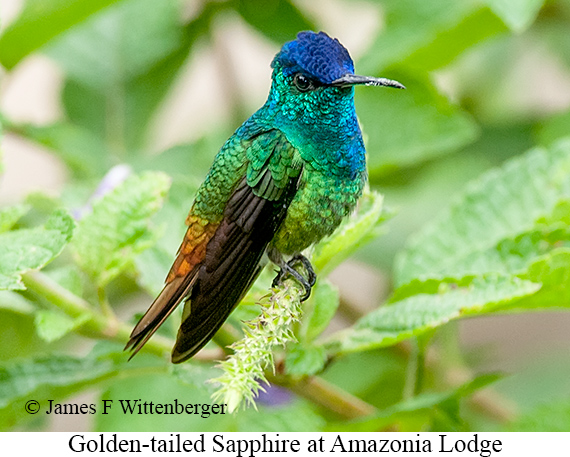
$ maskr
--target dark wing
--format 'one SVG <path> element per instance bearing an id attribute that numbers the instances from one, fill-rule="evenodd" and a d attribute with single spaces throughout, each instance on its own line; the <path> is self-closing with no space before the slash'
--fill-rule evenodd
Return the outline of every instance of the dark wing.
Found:
<path id="1" fill-rule="evenodd" d="M 226 203 L 221 223 L 207 224 L 191 213 L 188 219 L 189 228 L 176 260 L 167 279 L 166 286 L 134 329 L 127 347 L 137 352 L 179 304 L 187 299 L 176 343 L 172 353 L 172 362 L 179 363 L 191 357 L 207 343 L 221 326 L 249 288 L 261 270 L 260 262 L 266 248 L 285 217 L 287 209 L 296 192 L 300 175 L 300 163 L 294 149 L 279 130 L 269 130 L 244 141 L 248 164 L 246 176 L 239 180 Z"/>
<path id="2" fill-rule="evenodd" d="M 183 318 L 172 354 L 172 362 L 177 363 L 185 361 L 201 349 L 212 337 L 225 321 L 255 280 L 261 269 L 260 262 L 265 250 L 285 216 L 287 208 L 296 189 L 296 179 L 292 178 L 287 189 L 279 200 L 270 200 L 256 195 L 245 178 L 230 198 L 220 226 L 208 244 L 204 261 L 198 273 L 195 285 L 192 290 L 191 299 L 186 303 Z"/>

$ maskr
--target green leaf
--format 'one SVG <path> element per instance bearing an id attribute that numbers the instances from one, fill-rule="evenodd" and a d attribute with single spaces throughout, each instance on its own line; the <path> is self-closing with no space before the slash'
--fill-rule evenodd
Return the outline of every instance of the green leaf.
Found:
<path id="1" fill-rule="evenodd" d="M 52 355 L 38 358 L 5 363 L 0 366 L 0 410 L 6 413 L 6 408 L 14 407 L 16 402 L 29 398 L 41 388 L 55 388 L 59 387 L 68 388 L 78 384 L 82 385 L 109 375 L 115 368 L 111 360 L 105 360 L 89 358 L 77 358 L 69 356 L 60 356 Z"/>
<path id="2" fill-rule="evenodd" d="M 538 133 L 538 138 L 542 144 L 548 146 L 561 138 L 570 135 L 570 111 L 567 111 L 553 116 L 546 120 L 539 126 Z"/>
<path id="3" fill-rule="evenodd" d="M 416 278 L 424 281 L 431 278 L 440 279 L 447 277 L 460 278 L 466 276 L 491 272 L 509 273 L 509 261 L 517 268 L 517 257 L 523 257 L 518 259 L 519 267 L 545 248 L 540 244 L 548 240 L 548 230 L 544 231 L 544 240 L 535 234 L 535 230 L 544 230 L 536 225 L 537 219 L 551 214 L 558 202 L 570 197 L 570 140 L 559 142 L 548 150 L 535 149 L 507 162 L 500 168 L 489 171 L 470 184 L 460 199 L 424 228 L 410 240 L 405 250 L 397 260 L 395 269 L 397 284 L 404 284 Z M 563 233 L 556 232 L 560 236 L 566 237 Z"/>
<path id="4" fill-rule="evenodd" d="M 2 347 L 2 351 L 0 351 L 0 363 L 9 360 L 16 360 L 23 357 L 27 357 L 45 351 L 45 342 L 40 339 L 37 335 L 33 320 L 33 312 L 36 308 L 35 303 L 28 302 L 23 310 L 0 309 L 0 347 Z M 1 296 L 0 300 L 4 300 L 4 294 L 9 294 L 20 295 L 12 291 L 0 291 Z M 10 308 L 9 300 L 6 304 Z M 35 309 L 29 310 L 30 306 Z M 20 307 L 16 303 L 15 307 Z M 0 416 L 0 424 L 2 418 Z"/>
<path id="5" fill-rule="evenodd" d="M 380 224 L 386 219 L 386 214 L 382 210 L 383 197 L 376 192 L 367 190 L 363 195 L 360 201 L 357 211 L 340 225 L 331 236 L 327 238 L 317 246 L 311 260 L 316 271 L 321 275 L 325 276 L 349 256 L 357 249 L 378 236 Z"/>
<path id="6" fill-rule="evenodd" d="M 312 341 L 322 333 L 327 327 L 334 316 L 338 308 L 340 300 L 338 289 L 326 279 L 319 279 L 314 288 L 310 300 L 305 307 L 301 330 L 300 331 L 300 337 L 303 342 L 308 342 Z"/>
<path id="7" fill-rule="evenodd" d="M 154 243 L 155 235 L 150 229 L 150 218 L 161 206 L 169 186 L 169 178 L 165 174 L 158 172 L 149 172 L 139 175 L 133 175 L 93 204 L 92 212 L 83 217 L 79 223 L 72 244 L 75 251 L 78 264 L 100 286 L 105 285 L 129 266 L 136 255 Z"/>
<path id="8" fill-rule="evenodd" d="M 215 392 L 216 388 L 213 383 L 207 381 L 219 375 L 219 371 L 217 366 L 200 363 L 190 363 L 178 364 L 170 364 L 169 367 L 170 373 L 189 388 L 211 395 Z"/>
<path id="9" fill-rule="evenodd" d="M 332 358 L 326 369 L 320 376 L 325 380 L 377 407 L 382 408 L 387 407 L 401 400 L 402 396 L 402 387 L 405 381 L 407 360 L 395 351 L 382 349 L 370 351 L 350 353 L 340 357 Z"/>
<path id="10" fill-rule="evenodd" d="M 227 429 L 233 422 L 232 416 L 228 414 L 202 417 L 200 405 L 197 414 L 163 414 L 158 421 L 156 415 L 148 414 L 129 414 L 127 421 L 121 407 L 120 400 L 131 400 L 131 403 L 138 399 L 142 399 L 142 402 L 151 401 L 155 403 L 174 403 L 175 400 L 184 405 L 189 404 L 213 404 L 209 394 L 205 389 L 195 389 L 182 382 L 175 376 L 158 372 L 135 378 L 126 379 L 122 378 L 116 379 L 100 397 L 104 400 L 113 400 L 113 406 L 106 415 L 99 410 L 95 417 L 95 430 L 102 432 L 138 431 L 153 432 L 217 431 Z M 161 361 L 163 366 L 165 361 Z"/>
<path id="11" fill-rule="evenodd" d="M 51 215 L 44 227 L 18 230 L 0 234 L 0 289 L 25 289 L 20 276 L 27 271 L 41 268 L 53 259 L 58 256 L 71 237 L 74 227 L 74 223 L 70 216 L 63 210 L 58 210 Z"/>
<path id="12" fill-rule="evenodd" d="M 97 136 L 107 140 L 110 148 L 121 152 L 127 147 L 135 147 L 135 143 L 144 130 L 149 113 L 145 110 L 144 117 L 140 109 L 149 97 L 157 93 L 163 95 L 176 72 L 164 59 L 176 51 L 183 44 L 182 31 L 178 15 L 178 2 L 171 0 L 156 2 L 152 0 L 124 0 L 64 35 L 50 45 L 46 52 L 64 68 L 68 78 L 63 94 L 64 104 L 71 120 Z M 146 92 L 140 90 L 138 78 L 146 76 L 164 63 L 159 80 L 153 80 L 154 86 L 149 86 L 147 81 L 142 82 Z M 182 50 L 182 58 L 176 60 L 181 66 L 188 52 L 187 48 Z"/>
<path id="13" fill-rule="evenodd" d="M 65 113 L 70 122 L 100 141 L 104 139 L 108 145 L 107 150 L 111 153 L 114 149 L 122 152 L 123 144 L 123 133 L 119 129 L 123 120 L 123 113 L 120 112 L 121 96 L 117 93 L 108 96 L 76 80 L 66 79 L 62 90 L 61 99 Z M 114 120 L 110 125 L 106 124 L 105 118 Z M 112 101 L 107 102 L 107 97 L 113 97 Z"/>
<path id="14" fill-rule="evenodd" d="M 412 296 L 419 294 L 438 294 L 448 292 L 451 288 L 464 287 L 468 287 L 473 282 L 474 276 L 467 276 L 460 279 L 452 278 L 431 279 L 424 281 L 417 279 L 415 279 L 396 289 L 390 297 L 388 303 L 398 302 Z"/>
<path id="15" fill-rule="evenodd" d="M 62 207 L 62 200 L 54 195 L 49 195 L 38 190 L 39 191 L 33 191 L 27 195 L 25 199 L 25 203 L 33 209 L 35 214 L 45 216 L 49 215 L 58 209 Z"/>
<path id="16" fill-rule="evenodd" d="M 73 318 L 59 311 L 43 310 L 39 310 L 35 316 L 35 323 L 38 335 L 46 342 L 53 342 L 61 338 L 80 326 L 89 319 L 89 315 L 85 315 L 77 318 Z"/>
<path id="17" fill-rule="evenodd" d="M 390 0 L 379 2 L 383 9 L 385 24 L 375 41 L 357 64 L 358 71 L 367 74 L 373 74 L 388 67 L 403 64 L 411 67 L 421 65 L 430 70 L 448 63 L 461 52 L 482 39 L 506 29 L 496 18 L 482 10 L 478 2 L 472 1 L 434 0 L 428 2 L 421 0 Z"/>
<path id="18" fill-rule="evenodd" d="M 235 0 L 235 7 L 244 20 L 268 38 L 281 45 L 286 41 L 294 40 L 297 33 L 304 30 L 314 30 L 318 28 L 315 24 L 307 19 L 294 4 L 287 0 Z"/>
<path id="19" fill-rule="evenodd" d="M 424 393 L 405 401 L 391 406 L 373 416 L 348 422 L 331 424 L 327 430 L 336 431 L 369 432 L 400 425 L 401 429 L 407 430 L 406 423 L 411 423 L 415 425 L 412 429 L 424 429 L 440 412 L 450 401 L 457 401 L 470 395 L 486 387 L 500 379 L 502 375 L 494 374 L 484 374 L 454 389 L 439 393 Z"/>
<path id="20" fill-rule="evenodd" d="M 508 31 L 504 23 L 488 8 L 480 8 L 469 12 L 454 27 L 443 30 L 426 43 L 420 43 L 420 47 L 404 59 L 394 64 L 395 67 L 404 66 L 416 70 L 420 68 L 427 71 L 437 70 L 445 67 L 457 60 L 461 59 L 463 53 L 467 54 L 487 39 L 504 32 Z"/>
<path id="21" fill-rule="evenodd" d="M 544 0 L 486 0 L 486 2 L 493 11 L 515 32 L 521 32 L 525 30 L 533 23 L 544 3 Z"/>
<path id="22" fill-rule="evenodd" d="M 568 432 L 570 429 L 570 399 L 567 398 L 564 402 L 559 400 L 554 403 L 540 405 L 520 417 L 512 424 L 507 427 L 508 431 L 525 432 Z"/>
<path id="23" fill-rule="evenodd" d="M 529 267 L 527 277 L 532 280 L 551 286 L 557 286 L 562 290 L 568 283 L 570 271 L 569 272 L 570 262 L 570 248 L 565 247 L 556 249 L 538 259 Z"/>
<path id="24" fill-rule="evenodd" d="M 49 405 L 48 400 L 58 401 L 87 387 L 92 388 L 99 383 L 110 379 L 119 374 L 127 376 L 131 373 L 135 373 L 143 367 L 153 366 L 156 371 L 165 364 L 159 358 L 141 357 L 127 365 L 125 357 L 121 346 L 104 342 L 96 346 L 88 355 L 80 357 L 61 355 L 35 356 L 35 357 L 0 363 L 0 429 L 6 429 L 34 418 L 24 410 L 25 402 L 32 399 L 39 402 L 41 407 L 40 414 L 44 414 Z"/>
<path id="25" fill-rule="evenodd" d="M 24 9 L 16 21 L 9 26 L 0 38 L 0 61 L 5 68 L 11 69 L 23 58 L 71 27 L 85 20 L 95 13 L 120 0 L 91 0 L 87 2 L 80 0 L 27 0 Z"/>
<path id="26" fill-rule="evenodd" d="M 541 290 L 536 294 L 521 301 L 516 308 L 526 309 L 541 308 L 565 308 L 570 307 L 570 291 L 567 286 L 570 280 L 570 248 L 564 247 L 555 249 L 547 254 L 537 258 L 529 267 L 527 272 L 523 277 L 531 281 L 542 284 Z"/>
<path id="27" fill-rule="evenodd" d="M 395 257 L 404 247 L 410 236 L 422 228 L 450 203 L 469 181 L 476 178 L 490 167 L 486 152 L 481 145 L 481 140 L 458 153 L 448 155 L 436 160 L 422 163 L 419 167 L 401 169 L 393 174 L 371 178 L 371 184 L 384 195 L 386 205 L 393 209 L 394 215 L 385 225 L 385 233 L 374 241 L 365 249 L 358 250 L 357 259 L 382 269 L 392 271 Z M 492 152 L 498 146 L 493 145 Z M 516 148 L 517 152 L 525 148 Z"/>
<path id="28" fill-rule="evenodd" d="M 397 79 L 407 87 L 406 91 L 374 88 L 362 88 L 357 90 L 355 102 L 367 142 L 367 150 L 369 154 L 369 168 L 372 179 L 376 176 L 392 171 L 396 168 L 415 165 L 422 162 L 454 151 L 474 141 L 478 135 L 479 131 L 477 126 L 468 114 L 450 103 L 448 99 L 437 92 L 435 88 L 427 79 L 405 73 L 389 72 L 387 76 Z"/>
<path id="29" fill-rule="evenodd" d="M 540 237 L 538 245 L 545 245 L 544 249 L 533 249 L 537 246 L 531 245 L 530 254 L 520 257 L 521 261 L 524 260 L 524 269 L 520 268 L 519 277 L 542 286 L 539 291 L 522 299 L 516 303 L 514 310 L 527 310 L 541 308 L 570 308 L 570 292 L 567 287 L 570 280 L 570 247 L 552 247 L 560 245 L 563 239 L 568 246 L 569 235 L 568 228 L 557 230 L 565 236 L 557 236 L 550 239 Z M 474 277 L 465 277 L 458 281 L 451 278 L 424 281 L 414 280 L 397 289 L 390 301 L 397 301 L 418 293 L 442 293 L 451 287 L 464 286 L 472 281 Z M 546 254 L 540 255 L 542 250 L 549 250 Z"/>
<path id="30" fill-rule="evenodd" d="M 179 39 L 178 14 L 178 4 L 171 0 L 156 2 L 152 0 L 124 0 L 91 18 L 51 43 L 47 49 L 48 55 L 60 63 L 68 76 L 95 89 L 109 88 L 118 83 L 144 72 L 176 47 Z"/>
<path id="31" fill-rule="evenodd" d="M 147 124 L 155 113 L 155 109 L 170 89 L 196 41 L 208 33 L 213 19 L 218 12 L 228 7 L 224 2 L 209 2 L 204 5 L 196 18 L 184 26 L 179 21 L 178 2 L 171 0 L 156 3 L 151 0 L 129 0 L 108 11 L 64 37 L 50 49 L 50 54 L 68 70 L 69 76 L 63 91 L 63 101 L 66 112 L 72 122 L 107 140 L 110 148 L 119 152 L 137 152 L 146 142 L 148 131 Z M 101 47 L 101 42 L 109 44 Z"/>
<path id="32" fill-rule="evenodd" d="M 540 289 L 540 284 L 514 278 L 491 277 L 487 278 L 475 278 L 467 287 L 451 288 L 439 294 L 418 294 L 375 310 L 358 321 L 352 328 L 342 332 L 329 346 L 343 352 L 358 351 L 393 345 L 401 341 L 427 332 L 452 320 L 463 316 L 486 313 L 507 305 L 516 304 L 517 300 L 533 294 Z"/>
<path id="33" fill-rule="evenodd" d="M 17 222 L 21 217 L 27 213 L 30 209 L 28 205 L 16 205 L 0 209 L 0 233 L 10 230 Z"/>
<path id="34" fill-rule="evenodd" d="M 462 268 L 471 274 L 460 279 L 456 278 L 443 278 L 423 280 L 415 279 L 398 288 L 390 301 L 394 301 L 415 293 L 433 293 L 448 283 L 460 283 L 471 280 L 472 275 L 479 274 L 483 275 L 492 272 L 498 272 L 528 277 L 528 269 L 536 259 L 552 250 L 554 246 L 570 241 L 570 230 L 566 227 L 543 227 L 520 235 L 514 238 L 502 240 L 494 247 L 474 253 L 463 261 Z M 535 282 L 542 282 L 537 280 L 531 279 Z"/>
<path id="35" fill-rule="evenodd" d="M 323 347 L 301 344 L 294 345 L 288 350 L 285 361 L 285 366 L 287 374 L 293 376 L 309 376 L 317 374 L 324 369 L 327 358 L 326 352 Z"/>
<path id="36" fill-rule="evenodd" d="M 551 213 L 537 219 L 537 225 L 544 230 L 549 229 L 554 232 L 558 229 L 564 229 L 570 226 L 570 199 L 564 198 L 557 202 Z M 557 241 L 561 238 L 557 238 L 552 241 Z"/>
<path id="37" fill-rule="evenodd" d="M 0 428 L 5 429 L 30 419 L 24 408 L 24 404 L 31 399 L 38 401 L 45 414 L 45 409 L 49 407 L 48 399 L 57 400 L 79 390 L 116 374 L 116 367 L 110 360 L 106 360 L 86 358 L 82 359 L 68 356 L 60 356 L 53 355 L 21 360 L 15 362 L 8 362 L 0 365 Z"/>

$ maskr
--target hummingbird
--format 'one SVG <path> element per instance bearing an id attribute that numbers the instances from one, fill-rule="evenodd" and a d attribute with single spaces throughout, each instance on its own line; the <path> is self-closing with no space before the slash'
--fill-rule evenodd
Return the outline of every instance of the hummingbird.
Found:
<path id="1" fill-rule="evenodd" d="M 126 347 L 135 355 L 177 307 L 184 302 L 182 318 L 171 358 L 173 363 L 180 363 L 192 357 L 212 338 L 251 286 L 269 259 L 279 268 L 273 286 L 292 276 L 304 289 L 301 301 L 307 299 L 316 280 L 314 270 L 302 251 L 331 234 L 354 209 L 367 179 L 365 149 L 354 106 L 354 85 L 385 86 L 403 89 L 403 85 L 391 79 L 355 75 L 353 62 L 346 48 L 337 40 L 322 32 L 299 32 L 295 40 L 285 43 L 272 61 L 272 84 L 266 103 L 239 127 L 219 151 L 204 182 L 200 186 L 186 221 L 188 228 L 161 292 L 134 328 Z"/>

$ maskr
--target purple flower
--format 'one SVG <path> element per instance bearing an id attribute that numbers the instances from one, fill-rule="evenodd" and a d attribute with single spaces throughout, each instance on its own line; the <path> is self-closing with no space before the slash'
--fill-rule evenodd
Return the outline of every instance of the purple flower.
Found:
<path id="1" fill-rule="evenodd" d="M 284 388 L 271 384 L 260 391 L 257 400 L 258 402 L 267 406 L 281 406 L 290 403 L 293 399 L 293 394 L 288 390 Z"/>

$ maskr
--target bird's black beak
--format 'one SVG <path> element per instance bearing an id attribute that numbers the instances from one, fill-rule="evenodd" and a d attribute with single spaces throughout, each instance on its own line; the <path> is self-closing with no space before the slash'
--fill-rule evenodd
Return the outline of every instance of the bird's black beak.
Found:
<path id="1" fill-rule="evenodd" d="M 335 80 L 331 83 L 332 86 L 343 87 L 355 85 L 382 86 L 392 87 L 400 89 L 405 89 L 405 86 L 395 80 L 391 80 L 386 78 L 380 78 L 347 74 Z"/>

